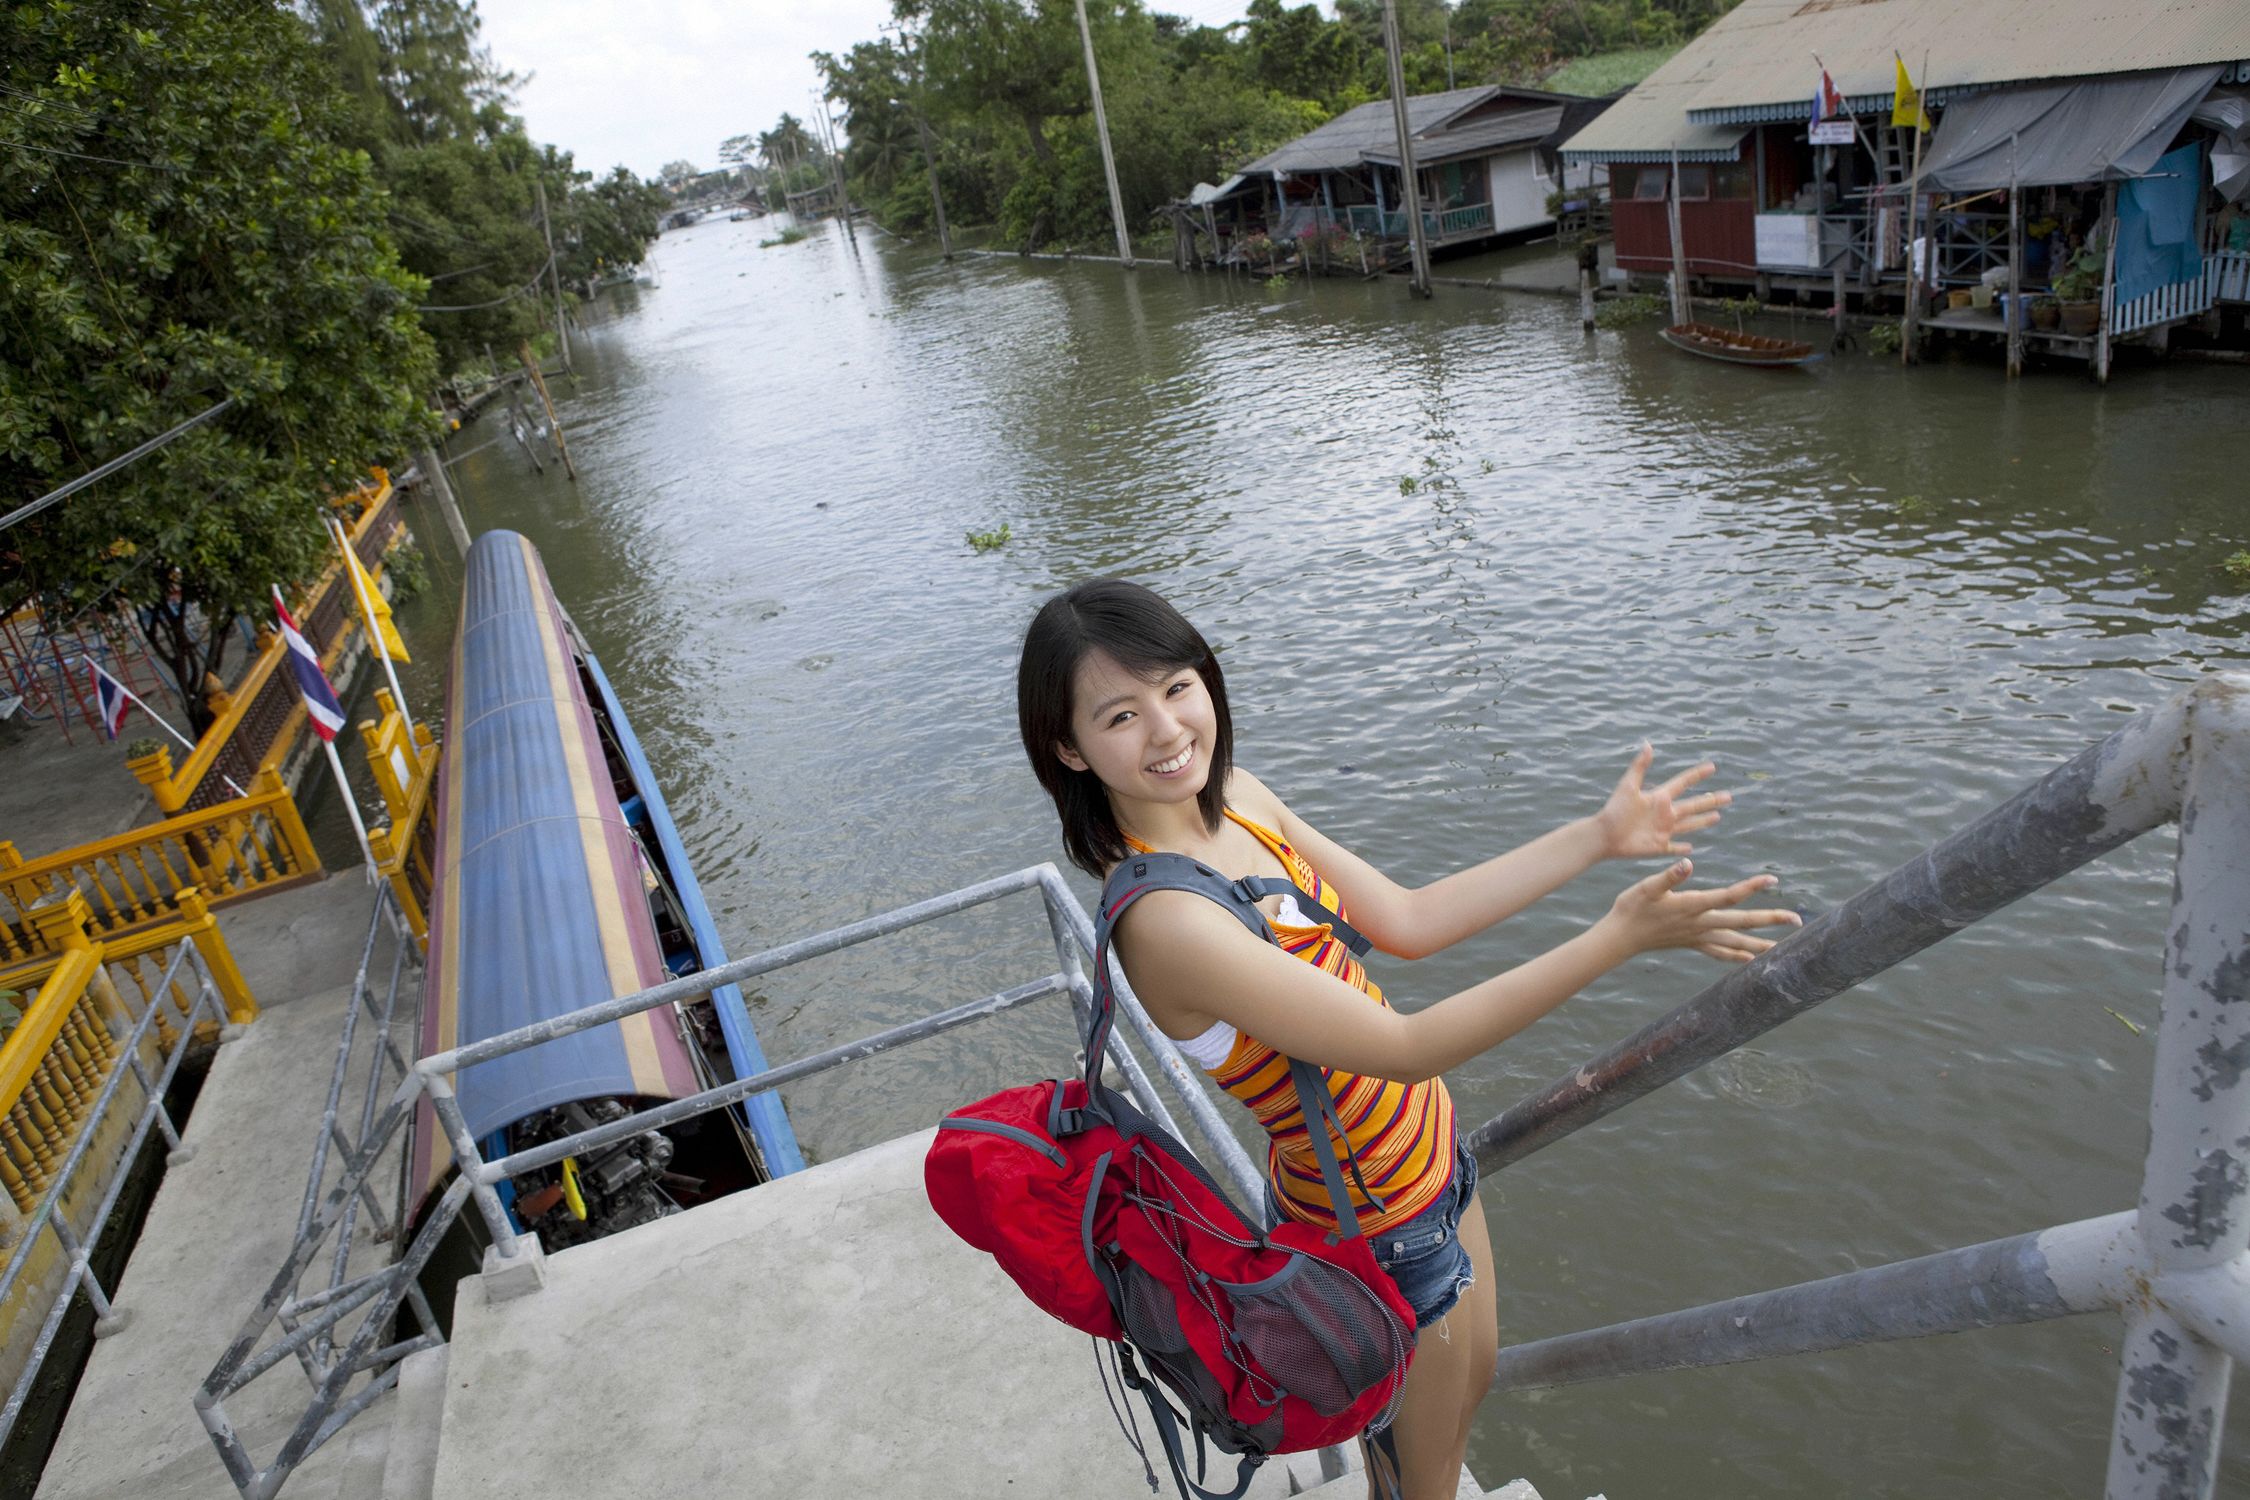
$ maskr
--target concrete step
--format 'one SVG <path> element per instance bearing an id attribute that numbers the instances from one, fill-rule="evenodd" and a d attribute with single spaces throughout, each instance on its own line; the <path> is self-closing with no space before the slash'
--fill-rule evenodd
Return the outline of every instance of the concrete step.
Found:
<path id="1" fill-rule="evenodd" d="M 1332 1480 L 1321 1480 L 1317 1453 L 1289 1454 L 1271 1461 L 1284 1465 L 1288 1473 L 1292 1495 L 1321 1496 L 1326 1500 L 1359 1500 L 1368 1493 L 1362 1456 L 1356 1445 L 1346 1447 L 1347 1474 Z M 1486 1492 L 1465 1465 L 1459 1477 L 1455 1500 L 1487 1500 Z M 1523 1494 L 1510 1493 L 1506 1500 L 1541 1500 L 1525 1483 Z"/>

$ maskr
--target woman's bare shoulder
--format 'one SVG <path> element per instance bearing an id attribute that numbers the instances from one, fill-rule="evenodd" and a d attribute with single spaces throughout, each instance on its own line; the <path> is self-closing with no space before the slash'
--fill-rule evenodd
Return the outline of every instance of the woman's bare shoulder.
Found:
<path id="1" fill-rule="evenodd" d="M 1226 791 L 1226 800 L 1229 806 L 1268 827 L 1277 827 L 1285 809 L 1280 798 L 1253 775 L 1239 766 L 1230 770 Z"/>

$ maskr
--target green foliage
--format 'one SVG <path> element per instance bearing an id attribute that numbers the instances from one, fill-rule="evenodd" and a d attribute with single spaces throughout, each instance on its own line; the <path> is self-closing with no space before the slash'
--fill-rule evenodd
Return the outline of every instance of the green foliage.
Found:
<path id="1" fill-rule="evenodd" d="M 2099 296 L 2105 270 L 2106 253 L 2098 234 L 2079 253 L 2072 257 L 2066 269 L 2053 278 L 2052 287 L 2055 296 L 2062 302 L 2082 302 L 2092 300 Z"/>
<path id="2" fill-rule="evenodd" d="M 1542 86 L 1556 92 L 1602 97 L 1635 86 L 1652 73 L 1679 50 L 1677 46 L 1634 48 L 1579 57 L 1563 64 L 1547 75 Z"/>
<path id="3" fill-rule="evenodd" d="M 20 6 L 0 12 L 0 80 L 10 92 L 8 135 L 18 146 L 0 156 L 0 493 L 29 498 L 231 396 L 237 405 L 128 472 L 11 530 L 7 581 L 68 611 L 111 597 L 153 605 L 173 591 L 195 619 L 261 614 L 269 585 L 313 575 L 327 552 L 320 497 L 356 485 L 367 463 L 393 457 L 435 430 L 423 397 L 437 373 L 430 342 L 414 315 L 427 286 L 402 265 L 369 156 L 343 143 L 356 128 L 348 102 L 304 21 L 265 0 L 105 0 L 105 4 Z M 189 683 L 217 662 L 229 632 L 158 632 L 160 648 Z"/>
<path id="4" fill-rule="evenodd" d="M 409 601 L 423 593 L 431 583 L 427 557 L 416 544 L 408 541 L 393 547 L 384 559 L 384 578 L 391 586 L 390 600 L 395 604 Z"/>
<path id="5" fill-rule="evenodd" d="M 852 198 L 902 228 L 927 223 L 931 157 L 954 225 L 996 225 L 998 242 L 1027 250 L 1050 242 L 1094 246 L 1110 241 L 1109 210 L 1072 0 L 891 0 L 895 27 L 844 52 L 813 54 L 846 118 L 843 160 Z M 1350 108 L 1388 95 L 1380 0 L 1337 0 L 1333 19 L 1317 4 L 1251 0 L 1242 22 L 1219 28 L 1160 13 L 1138 0 L 1086 0 L 1129 233 L 1140 234 L 1158 208 Z M 1407 86 L 1417 94 L 1448 88 L 1448 46 L 1454 84 L 1539 83 L 1564 60 L 1602 53 L 1647 70 L 1735 0 L 1462 0 L 1399 0 Z M 766 158 L 770 167 L 818 159 L 809 146 Z"/>
<path id="6" fill-rule="evenodd" d="M 2220 565 L 2221 572 L 2234 584 L 2250 587 L 2250 550 L 2238 550 L 2223 560 Z"/>
<path id="7" fill-rule="evenodd" d="M 1602 301 L 1596 312 L 1596 323 L 1601 328 L 1614 331 L 1624 329 L 1669 315 L 1666 299 L 1650 294 L 1630 294 Z"/>
<path id="8" fill-rule="evenodd" d="M 1903 336 L 1900 326 L 1895 322 L 1884 320 L 1873 324 L 1867 331 L 1866 343 L 1869 354 L 1876 357 L 1895 357 L 1902 346 Z"/>
<path id="9" fill-rule="evenodd" d="M 142 736 L 129 741 L 124 749 L 128 761 L 142 758 L 153 754 L 158 750 L 164 748 L 164 742 L 152 736 Z"/>
<path id="10" fill-rule="evenodd" d="M 438 347 L 441 371 L 458 372 L 481 358 L 485 344 L 505 351 L 553 320 L 552 283 L 541 284 L 551 230 L 559 281 L 585 286 L 613 267 L 638 263 L 655 235 L 666 194 L 620 167 L 599 181 L 575 168 L 570 153 L 534 143 L 506 104 L 517 78 L 499 69 L 482 43 L 475 0 L 383 0 L 363 11 L 360 0 L 306 0 L 306 20 L 344 99 L 339 138 L 367 152 L 376 180 L 389 192 L 388 220 L 403 265 L 432 283 L 421 319 Z M 549 223 L 542 228 L 539 189 L 544 188 Z"/>
<path id="11" fill-rule="evenodd" d="M 775 248 L 799 243 L 808 237 L 808 232 L 799 226 L 790 225 L 784 227 L 775 238 L 760 240 L 759 248 Z"/>
<path id="12" fill-rule="evenodd" d="M 1003 548 L 1011 539 L 1011 525 L 1004 522 L 997 529 L 980 532 L 972 531 L 966 533 L 966 542 L 978 554 Z"/>

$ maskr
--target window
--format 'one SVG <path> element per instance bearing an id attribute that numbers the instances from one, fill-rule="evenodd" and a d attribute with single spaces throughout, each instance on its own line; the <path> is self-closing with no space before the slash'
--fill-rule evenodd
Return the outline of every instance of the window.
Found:
<path id="1" fill-rule="evenodd" d="M 1712 198 L 1725 200 L 1741 200 L 1751 197 L 1751 168 L 1746 164 L 1738 161 L 1716 164 L 1713 168 Z"/>
<path id="2" fill-rule="evenodd" d="M 1666 196 L 1668 169 L 1660 167 L 1641 167 L 1633 170 L 1637 173 L 1632 184 L 1631 197 L 1637 200 L 1661 200 Z"/>
<path id="3" fill-rule="evenodd" d="M 1706 200 L 1714 196 L 1711 189 L 1711 167 L 1704 164 L 1690 164 L 1680 167 L 1680 197 L 1683 202 Z"/>

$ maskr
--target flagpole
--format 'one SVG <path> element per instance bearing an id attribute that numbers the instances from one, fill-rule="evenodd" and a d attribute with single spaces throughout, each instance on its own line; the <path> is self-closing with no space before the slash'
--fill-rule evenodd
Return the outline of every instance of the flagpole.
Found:
<path id="1" fill-rule="evenodd" d="M 370 649 L 381 662 L 392 693 L 394 704 L 403 720 L 411 742 L 413 725 L 395 668 L 383 643 L 380 622 L 362 584 L 360 570 L 353 565 L 355 559 L 347 555 L 341 560 L 344 570 L 350 578 L 363 619 L 363 627 L 368 633 Z M 331 535 L 348 555 L 349 544 L 340 524 L 332 516 L 326 519 Z"/>
<path id="2" fill-rule="evenodd" d="M 345 723 L 341 705 L 308 641 L 304 640 L 289 612 L 278 584 L 272 586 L 272 598 L 290 662 L 308 718 L 308 727 L 319 737 L 361 849 L 369 882 L 378 883 L 382 877 L 333 737 Z M 312 689 L 316 684 L 320 692 L 317 700 Z"/>
<path id="3" fill-rule="evenodd" d="M 323 738 L 322 742 L 343 802 L 353 827 L 366 864 L 367 879 L 370 884 L 379 883 L 381 873 L 371 849 L 366 828 L 350 787 L 344 768 L 333 739 Z"/>
<path id="4" fill-rule="evenodd" d="M 1912 365 L 1925 279 L 1934 272 L 1937 249 L 1934 227 L 1930 234 L 1927 254 L 1918 258 L 1916 251 L 1919 222 L 1921 155 L 1927 111 L 1928 55 L 1926 51 L 1923 80 L 1917 84 L 1910 76 L 1906 82 L 1912 87 L 1915 131 L 1912 172 L 1910 177 L 1907 249 L 1909 281 L 1899 358 L 1902 366 Z M 1903 58 L 1894 50 L 1894 58 L 1901 73 L 1905 73 Z M 2011 321 L 2017 314 L 2012 301 L 2007 312 Z"/>
<path id="5" fill-rule="evenodd" d="M 138 707 L 191 753 L 198 748 L 197 742 L 191 739 L 157 712 L 135 693 L 120 679 L 109 673 L 90 657 L 80 657 L 79 662 L 109 681 L 125 699 Z M 221 777 L 237 796 L 246 796 L 244 789 L 230 777 L 221 772 Z"/>

